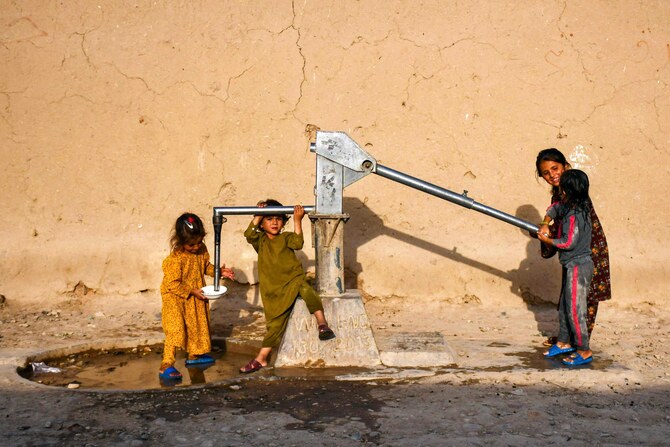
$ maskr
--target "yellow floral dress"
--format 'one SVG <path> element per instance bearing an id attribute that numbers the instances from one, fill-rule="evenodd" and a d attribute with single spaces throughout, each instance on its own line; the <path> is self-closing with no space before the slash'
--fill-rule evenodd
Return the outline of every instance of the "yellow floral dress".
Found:
<path id="1" fill-rule="evenodd" d="M 209 253 L 203 244 L 198 253 L 194 254 L 180 250 L 172 252 L 163 262 L 162 266 L 164 275 L 160 290 L 162 298 L 162 324 L 165 335 L 164 351 L 161 366 L 161 370 L 174 365 L 176 357 L 176 349 L 186 350 L 190 356 L 202 355 L 211 351 L 209 311 L 209 303 L 190 295 L 191 290 L 206 286 L 204 275 L 214 276 L 214 266 L 209 261 Z"/>

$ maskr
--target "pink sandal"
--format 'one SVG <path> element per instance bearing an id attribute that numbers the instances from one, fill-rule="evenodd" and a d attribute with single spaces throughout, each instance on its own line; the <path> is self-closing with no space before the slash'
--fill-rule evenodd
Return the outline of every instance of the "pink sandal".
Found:
<path id="1" fill-rule="evenodd" d="M 335 333 L 325 324 L 323 324 L 318 326 L 318 333 L 319 339 L 323 341 L 332 339 L 336 337 Z"/>
<path id="2" fill-rule="evenodd" d="M 263 368 L 263 365 L 255 359 L 252 359 L 248 364 L 241 368 L 239 369 L 240 373 L 246 374 L 255 372 Z"/>

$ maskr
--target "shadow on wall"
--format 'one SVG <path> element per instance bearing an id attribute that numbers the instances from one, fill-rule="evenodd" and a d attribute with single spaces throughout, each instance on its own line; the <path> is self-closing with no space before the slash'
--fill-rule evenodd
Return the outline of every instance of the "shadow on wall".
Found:
<path id="1" fill-rule="evenodd" d="M 257 292 L 258 287 L 248 284 L 244 284 L 224 279 L 223 283 L 228 289 L 228 293 L 222 298 L 218 300 L 210 301 L 210 328 L 213 335 L 226 338 L 233 336 L 235 331 L 240 328 L 252 325 L 257 321 L 256 312 L 262 311 L 262 305 L 251 303 L 246 299 L 250 289 L 254 289 Z"/>
<path id="2" fill-rule="evenodd" d="M 551 287 L 551 297 L 538 296 L 532 291 L 541 288 L 546 288 L 547 278 L 551 281 L 556 275 L 556 269 L 553 260 L 548 262 L 540 257 L 539 240 L 530 237 L 526 231 L 519 229 L 529 240 L 526 247 L 526 255 L 516 270 L 504 271 L 458 253 L 456 247 L 450 249 L 385 226 L 383 221 L 358 198 L 344 198 L 343 210 L 352 217 L 347 224 L 344 245 L 344 255 L 346 268 L 344 285 L 348 288 L 356 288 L 358 284 L 358 275 L 363 271 L 363 267 L 358 261 L 358 247 L 382 235 L 390 237 L 405 243 L 509 281 L 511 291 L 522 299 L 531 311 L 538 310 L 537 306 L 557 301 L 560 290 L 560 276 L 555 287 Z M 541 216 L 537 209 L 530 204 L 518 207 L 515 216 L 530 222 L 540 222 Z M 538 313 L 534 312 L 539 330 L 543 330 Z"/>

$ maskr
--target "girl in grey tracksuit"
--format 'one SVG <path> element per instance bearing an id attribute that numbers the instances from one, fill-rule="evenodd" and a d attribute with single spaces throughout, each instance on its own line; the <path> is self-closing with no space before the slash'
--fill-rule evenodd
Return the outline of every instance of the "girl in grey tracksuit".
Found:
<path id="1" fill-rule="evenodd" d="M 572 169 L 563 173 L 560 180 L 561 201 L 550 205 L 543 222 L 554 220 L 559 221 L 559 232 L 556 239 L 548 238 L 548 226 L 542 225 L 537 235 L 541 241 L 557 248 L 559 252 L 559 260 L 564 269 L 563 284 L 559 305 L 559 333 L 557 343 L 544 355 L 549 357 L 576 352 L 570 356 L 563 359 L 563 363 L 569 366 L 581 365 L 592 361 L 586 317 L 587 313 L 586 297 L 588 293 L 593 273 L 593 264 L 591 256 L 591 234 L 592 224 L 590 218 L 591 201 L 588 194 L 589 186 L 588 177 L 583 171 Z"/>

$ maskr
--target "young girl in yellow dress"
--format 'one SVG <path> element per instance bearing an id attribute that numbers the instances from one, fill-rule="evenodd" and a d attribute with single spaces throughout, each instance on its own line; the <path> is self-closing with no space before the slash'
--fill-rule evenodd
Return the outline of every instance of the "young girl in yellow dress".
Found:
<path id="1" fill-rule="evenodd" d="M 171 252 L 162 265 L 164 275 L 160 290 L 162 297 L 162 324 L 165 335 L 163 357 L 158 376 L 162 379 L 180 380 L 182 375 L 174 366 L 176 358 L 176 348 L 188 351 L 186 366 L 213 363 L 214 359 L 207 354 L 211 351 L 211 344 L 209 322 L 209 300 L 203 295 L 202 288 L 206 285 L 204 275 L 214 276 L 214 265 L 209 262 L 209 254 L 203 240 L 206 234 L 202 221 L 196 214 L 184 213 L 176 221 L 171 238 Z M 234 279 L 233 271 L 224 265 L 221 269 L 221 276 Z"/>
<path id="2" fill-rule="evenodd" d="M 240 373 L 252 373 L 266 366 L 272 349 L 278 347 L 286 329 L 291 312 L 298 296 L 303 299 L 310 313 L 316 317 L 320 341 L 334 338 L 335 334 L 329 327 L 325 318 L 321 299 L 314 289 L 307 283 L 302 264 L 295 254 L 295 250 L 302 249 L 304 242 L 302 231 L 302 219 L 306 213 L 301 205 L 295 205 L 294 210 L 294 232 L 283 232 L 287 219 L 287 215 L 269 216 L 255 215 L 244 234 L 247 240 L 258 254 L 259 285 L 265 314 L 267 331 L 258 355 L 246 365 L 240 369 Z M 283 206 L 275 200 L 269 199 L 258 203 L 258 207 L 273 206 Z"/>

